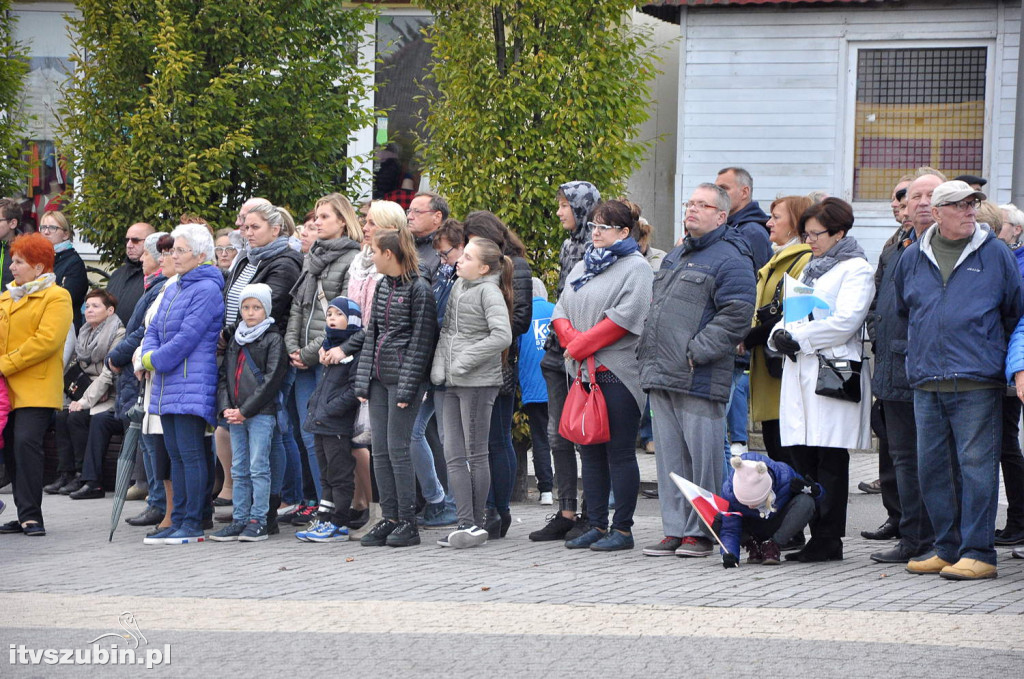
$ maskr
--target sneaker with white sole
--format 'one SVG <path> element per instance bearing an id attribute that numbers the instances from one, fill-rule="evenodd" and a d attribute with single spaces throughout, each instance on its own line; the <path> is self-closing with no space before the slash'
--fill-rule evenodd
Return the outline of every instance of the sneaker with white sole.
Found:
<path id="1" fill-rule="evenodd" d="M 462 549 L 474 547 L 482 545 L 488 541 L 489 535 L 487 531 L 474 525 L 463 529 L 459 529 L 451 533 L 448 537 L 448 541 L 451 547 L 458 549 Z"/>
<path id="2" fill-rule="evenodd" d="M 318 530 L 307 533 L 308 537 L 308 541 L 320 543 L 342 541 L 346 541 L 350 540 L 348 527 L 342 526 L 337 526 L 331 522 L 321 522 Z"/>
<path id="3" fill-rule="evenodd" d="M 218 531 L 210 534 L 208 538 L 212 541 L 222 542 L 237 541 L 244 530 L 246 526 L 245 522 L 240 521 L 232 523 Z"/>
<path id="4" fill-rule="evenodd" d="M 306 526 L 295 533 L 295 537 L 301 541 L 310 541 L 310 534 L 318 530 L 324 522 L 318 519 L 311 522 Z"/>
<path id="5" fill-rule="evenodd" d="M 539 504 L 542 505 L 549 506 L 553 504 L 553 496 L 552 492 L 548 491 L 548 492 L 540 492 Z"/>
<path id="6" fill-rule="evenodd" d="M 177 531 L 178 529 L 172 526 L 157 530 L 156 530 L 149 534 L 144 538 L 143 543 L 147 545 L 160 545 L 165 544 L 165 539 Z"/>
<path id="7" fill-rule="evenodd" d="M 202 529 L 185 528 L 183 527 L 168 535 L 164 538 L 163 543 L 170 545 L 190 544 L 203 542 L 206 538 L 205 534 Z"/>
<path id="8" fill-rule="evenodd" d="M 255 542 L 267 540 L 269 536 L 266 525 L 256 520 L 250 520 L 238 538 L 238 542 Z"/>
<path id="9" fill-rule="evenodd" d="M 676 551 L 682 543 L 682 538 L 670 536 L 666 536 L 660 542 L 648 545 L 643 548 L 642 553 L 647 556 L 672 556 L 676 555 Z"/>
<path id="10" fill-rule="evenodd" d="M 681 557 L 705 557 L 710 556 L 713 552 L 713 545 L 709 539 L 702 537 L 687 536 L 682 539 L 680 546 L 675 551 L 675 555 Z"/>
<path id="11" fill-rule="evenodd" d="M 436 541 L 436 545 L 443 547 L 452 547 L 450 540 L 451 536 L 460 531 L 466 531 L 473 527 L 473 525 L 468 523 L 459 523 L 456 529 Z"/>

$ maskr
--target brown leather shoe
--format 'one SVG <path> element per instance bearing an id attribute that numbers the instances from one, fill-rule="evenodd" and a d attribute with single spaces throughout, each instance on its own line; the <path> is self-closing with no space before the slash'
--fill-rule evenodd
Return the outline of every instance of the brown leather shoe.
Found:
<path id="1" fill-rule="evenodd" d="M 997 567 L 975 559 L 967 558 L 962 558 L 955 564 L 946 566 L 941 570 L 940 575 L 943 579 L 958 580 L 970 580 L 989 579 L 997 577 Z"/>
<path id="2" fill-rule="evenodd" d="M 920 560 L 910 560 L 906 567 L 907 572 L 914 574 L 939 574 L 943 569 L 952 565 L 948 562 L 935 555 L 926 559 Z"/>

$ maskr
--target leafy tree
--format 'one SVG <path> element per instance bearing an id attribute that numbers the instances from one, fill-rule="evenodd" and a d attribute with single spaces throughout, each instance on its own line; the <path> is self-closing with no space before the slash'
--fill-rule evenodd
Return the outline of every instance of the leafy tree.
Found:
<path id="1" fill-rule="evenodd" d="M 23 78 L 28 69 L 26 48 L 13 38 L 15 18 L 10 12 L 12 2 L 8 0 L 0 0 L 0 152 L 3 158 L 0 164 L 0 195 L 11 195 L 25 180 L 22 147 L 24 135 L 24 120 L 21 116 L 19 103 L 21 99 L 24 83 Z"/>
<path id="2" fill-rule="evenodd" d="M 264 196 L 302 216 L 322 194 L 352 185 L 354 160 L 345 156 L 346 143 L 356 130 L 372 123 L 373 111 L 360 108 L 368 74 L 357 65 L 357 50 L 364 26 L 373 19 L 373 10 L 361 7 L 345 8 L 335 0 L 77 0 L 82 17 L 69 20 L 77 39 L 73 63 L 75 70 L 66 89 L 62 117 L 63 145 L 81 182 L 70 209 L 87 238 L 109 257 L 122 251 L 123 228 L 134 221 L 171 222 L 184 212 L 199 213 L 214 225 L 230 225 L 240 204 L 251 196 Z"/>
<path id="3" fill-rule="evenodd" d="M 591 2 L 566 2 L 562 0 L 479 0 L 471 4 L 455 0 L 427 0 L 423 4 L 435 13 L 435 23 L 427 38 L 433 45 L 432 77 L 442 96 L 431 102 L 421 149 L 431 180 L 450 201 L 456 213 L 488 208 L 504 220 L 528 245 L 537 275 L 557 276 L 557 249 L 566 235 L 554 216 L 557 185 L 577 178 L 593 182 L 609 198 L 623 190 L 628 176 L 638 165 L 650 144 L 636 139 L 649 99 L 648 80 L 656 73 L 647 35 L 630 25 L 626 14 L 635 4 L 628 0 L 595 0 Z"/>

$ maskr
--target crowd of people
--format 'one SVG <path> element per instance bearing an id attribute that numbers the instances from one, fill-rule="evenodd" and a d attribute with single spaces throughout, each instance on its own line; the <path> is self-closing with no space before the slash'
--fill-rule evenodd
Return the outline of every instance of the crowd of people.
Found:
<path id="1" fill-rule="evenodd" d="M 340 194 L 325 195 L 301 221 L 262 197 L 243 203 L 234 228 L 215 230 L 199 216 L 184 215 L 168 234 L 137 222 L 125 234 L 126 260 L 103 289 L 91 289 L 66 216 L 57 211 L 43 215 L 38 233 L 18 234 L 19 207 L 0 199 L 0 326 L 4 455 L 18 513 L 0 532 L 43 536 L 42 493 L 84 500 L 104 497 L 103 453 L 135 411 L 143 429 L 132 494 L 147 504 L 128 524 L 151 527 L 143 543 L 259 542 L 292 524 L 300 541 L 403 547 L 421 544 L 420 527 L 452 527 L 437 544 L 461 550 L 506 537 L 517 468 L 511 433 L 518 395 L 529 418 L 539 501 L 558 508 L 529 538 L 597 552 L 634 549 L 633 519 L 640 487 L 637 446 L 655 454 L 663 539 L 642 548 L 644 556 L 708 557 L 721 545 L 722 565 L 757 564 L 842 560 L 847 518 L 850 449 L 870 448 L 873 428 L 880 448 L 880 482 L 888 519 L 871 537 L 900 539 L 871 559 L 954 580 L 996 577 L 996 544 L 1024 544 L 1024 460 L 1016 437 L 1024 391 L 1024 211 L 990 204 L 979 187 L 926 167 L 899 180 L 891 198 L 897 226 L 875 267 L 852 235 L 854 212 L 848 203 L 822 194 L 778 197 L 762 212 L 748 171 L 731 166 L 695 188 L 684 206 L 684 236 L 668 254 L 653 247 L 640 207 L 624 199 L 606 200 L 589 181 L 568 181 L 553 191 L 552 205 L 565 232 L 553 300 L 529 262 L 521 238 L 490 211 L 475 211 L 456 221 L 443 196 L 421 191 L 402 205 L 382 199 L 356 207 Z M 685 498 L 676 477 L 721 495 L 731 507 L 710 524 Z M 601 435 L 579 435 L 572 423 L 581 399 L 605 398 Z M 43 487 L 43 434 L 55 426 L 59 477 Z M 999 461 L 1010 504 L 1006 528 L 995 531 Z M 748 450 L 749 421 L 760 423 L 765 454 Z"/>

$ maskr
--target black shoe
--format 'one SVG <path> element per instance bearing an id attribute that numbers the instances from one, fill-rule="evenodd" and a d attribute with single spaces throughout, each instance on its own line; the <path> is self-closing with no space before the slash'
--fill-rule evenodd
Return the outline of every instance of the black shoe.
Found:
<path id="1" fill-rule="evenodd" d="M 369 546 L 373 547 L 384 546 L 387 544 L 387 538 L 390 533 L 394 531 L 398 524 L 384 517 L 376 524 L 361 538 L 360 543 L 363 546 Z"/>
<path id="2" fill-rule="evenodd" d="M 59 494 L 61 488 L 71 482 L 73 475 L 66 472 L 62 472 L 55 481 L 43 487 L 43 491 L 47 494 Z"/>
<path id="3" fill-rule="evenodd" d="M 786 554 L 784 559 L 788 561 L 811 562 L 819 562 L 843 559 L 843 547 L 842 540 L 838 538 L 816 538 L 812 537 L 803 549 L 799 551 Z"/>
<path id="4" fill-rule="evenodd" d="M 1012 546 L 1024 544 L 1024 530 L 1015 526 L 1008 525 L 1002 531 L 998 531 L 995 540 L 995 545 L 1000 546 Z"/>
<path id="5" fill-rule="evenodd" d="M 861 536 L 866 539 L 873 540 L 888 540 L 895 539 L 900 537 L 898 524 L 888 518 L 879 528 L 874 531 L 861 531 Z"/>
<path id="6" fill-rule="evenodd" d="M 60 488 L 58 492 L 63 495 L 68 495 L 80 489 L 85 482 L 81 479 L 81 474 L 79 473 L 74 476 L 68 483 Z"/>
<path id="7" fill-rule="evenodd" d="M 365 526 L 369 519 L 369 506 L 360 511 L 355 510 L 350 508 L 349 513 L 349 520 L 346 525 L 351 530 L 356 530 Z"/>
<path id="8" fill-rule="evenodd" d="M 13 520 L 0 525 L 0 534 L 9 534 L 24 533 L 23 529 L 18 520 Z"/>
<path id="9" fill-rule="evenodd" d="M 590 530 L 589 521 L 583 514 L 576 517 L 575 525 L 565 534 L 565 540 L 570 541 L 582 535 Z"/>
<path id="10" fill-rule="evenodd" d="M 494 540 L 502 538 L 501 532 L 502 518 L 495 508 L 487 508 L 485 514 L 483 527 L 488 533 L 489 539 Z"/>
<path id="11" fill-rule="evenodd" d="M 150 526 L 159 524 L 163 518 L 164 512 L 148 506 L 145 510 L 136 516 L 125 519 L 126 523 L 133 526 Z"/>
<path id="12" fill-rule="evenodd" d="M 281 500 L 280 495 L 271 493 L 269 497 L 268 511 L 266 519 L 266 530 L 268 535 L 276 535 L 280 533 L 278 510 Z"/>
<path id="13" fill-rule="evenodd" d="M 559 513 L 548 517 L 547 523 L 543 528 L 530 533 L 528 537 L 532 541 L 542 542 L 543 541 L 565 541 L 565 536 L 575 525 L 575 520 L 566 517 Z"/>
<path id="14" fill-rule="evenodd" d="M 505 512 L 499 513 L 500 519 L 500 537 L 503 538 L 505 537 L 510 527 L 512 520 L 510 510 L 506 510 Z"/>
<path id="15" fill-rule="evenodd" d="M 155 535 L 158 533 L 165 531 L 168 527 L 162 527 L 156 524 L 151 530 L 147 531 L 146 537 L 150 537 Z"/>
<path id="16" fill-rule="evenodd" d="M 29 522 L 23 527 L 23 531 L 26 536 L 45 536 L 46 532 L 44 527 L 41 523 L 34 522 Z"/>
<path id="17" fill-rule="evenodd" d="M 652 499 L 659 499 L 659 493 L 657 488 L 652 489 L 641 489 L 640 493 L 645 497 Z"/>
<path id="18" fill-rule="evenodd" d="M 912 559 L 920 556 L 928 551 L 913 550 L 906 546 L 903 542 L 900 542 L 890 549 L 875 553 L 870 555 L 870 559 L 877 563 L 889 564 L 900 563 L 907 563 Z"/>
<path id="19" fill-rule="evenodd" d="M 92 482 L 86 482 L 76 491 L 70 493 L 70 498 L 74 500 L 100 499 L 105 497 L 105 492 L 102 487 Z"/>
<path id="20" fill-rule="evenodd" d="M 405 521 L 399 521 L 386 537 L 385 542 L 387 546 L 396 547 L 404 547 L 418 545 L 422 542 L 415 522 Z"/>
<path id="21" fill-rule="evenodd" d="M 227 498 L 215 497 L 212 502 L 214 507 L 225 507 L 232 506 L 233 504 L 232 500 Z"/>
<path id="22" fill-rule="evenodd" d="M 869 483 L 867 482 L 860 482 L 858 485 L 858 489 L 863 492 L 869 494 L 880 494 L 882 491 L 881 482 L 879 478 Z"/>
<path id="23" fill-rule="evenodd" d="M 779 546 L 781 551 L 784 552 L 798 550 L 804 547 L 806 543 L 806 538 L 803 532 L 799 532 L 791 538 L 791 540 L 784 544 Z"/>
<path id="24" fill-rule="evenodd" d="M 314 502 L 310 504 L 303 505 L 293 513 L 291 514 L 290 523 L 294 526 L 305 526 L 310 522 L 316 519 L 318 508 L 318 503 Z M 284 517 L 278 517 L 279 523 L 284 521 Z"/>

